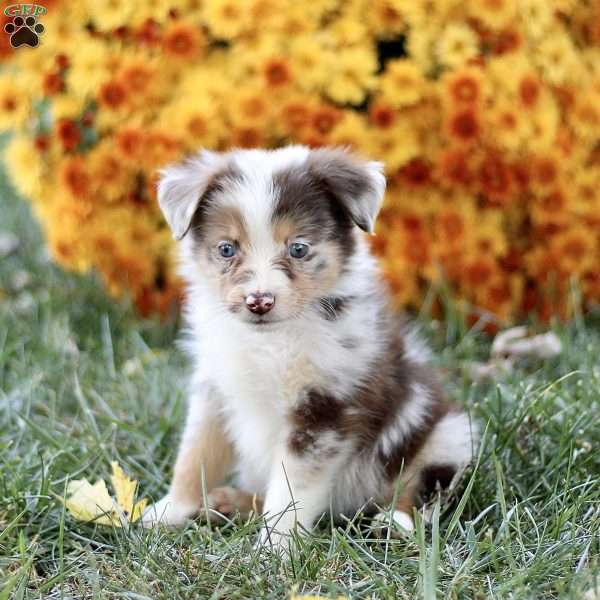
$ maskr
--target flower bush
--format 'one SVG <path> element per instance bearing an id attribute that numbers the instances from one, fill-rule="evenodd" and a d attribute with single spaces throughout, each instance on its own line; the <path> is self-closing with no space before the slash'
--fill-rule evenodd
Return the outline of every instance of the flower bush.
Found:
<path id="1" fill-rule="evenodd" d="M 302 4 L 289 0 L 90 0 L 86 2 L 48 2 L 40 47 L 12 50 L 4 38 L 0 51 L 4 66 L 0 78 L 0 127 L 15 129 L 6 157 L 15 186 L 31 201 L 46 230 L 52 254 L 61 265 L 80 271 L 96 268 L 113 294 L 130 291 L 141 311 L 164 310 L 179 296 L 170 237 L 155 200 L 156 169 L 200 148 L 273 147 L 288 143 L 345 145 L 385 163 L 389 187 L 376 236 L 371 239 L 400 306 L 418 306 L 428 290 L 441 290 L 506 322 L 534 309 L 543 318 L 567 313 L 574 281 L 587 303 L 600 300 L 600 3 L 594 0 L 317 0 Z"/>

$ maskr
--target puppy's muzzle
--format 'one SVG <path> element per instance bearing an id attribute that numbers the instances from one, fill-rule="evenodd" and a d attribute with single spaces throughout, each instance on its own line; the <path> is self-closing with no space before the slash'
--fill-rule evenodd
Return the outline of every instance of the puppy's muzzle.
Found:
<path id="1" fill-rule="evenodd" d="M 261 315 L 268 313 L 273 307 L 275 303 L 275 297 L 269 293 L 264 293 L 256 292 L 248 295 L 245 300 L 246 307 L 254 314 Z"/>

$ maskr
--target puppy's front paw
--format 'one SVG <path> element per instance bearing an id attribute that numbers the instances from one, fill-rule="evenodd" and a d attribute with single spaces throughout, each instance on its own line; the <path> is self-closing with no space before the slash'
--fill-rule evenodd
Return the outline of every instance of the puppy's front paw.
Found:
<path id="1" fill-rule="evenodd" d="M 385 531 L 391 526 L 391 537 L 396 538 L 410 534 L 414 531 L 414 525 L 412 517 L 407 512 L 397 510 L 380 512 L 375 515 L 372 522 L 375 533 L 380 537 L 385 537 Z"/>
<path id="2" fill-rule="evenodd" d="M 160 500 L 147 508 L 142 515 L 141 522 L 144 527 L 149 528 L 154 527 L 159 524 L 176 527 L 184 525 L 187 521 L 198 513 L 199 507 L 194 504 L 176 501 L 168 494 Z"/>

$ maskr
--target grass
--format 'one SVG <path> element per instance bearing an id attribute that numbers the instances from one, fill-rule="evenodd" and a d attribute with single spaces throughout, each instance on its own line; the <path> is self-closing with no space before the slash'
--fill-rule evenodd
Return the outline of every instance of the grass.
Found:
<path id="1" fill-rule="evenodd" d="M 140 484 L 142 494 L 156 499 L 165 492 L 184 410 L 185 361 L 175 347 L 176 324 L 138 320 L 128 305 L 110 300 L 94 277 L 67 274 L 48 262 L 39 231 L 24 203 L 17 199 L 3 177 L 0 181 L 0 228 L 14 231 L 22 241 L 17 253 L 0 260 L 0 478 L 0 598 L 287 598 L 291 591 L 357 598 L 582 598 L 599 575 L 600 469 L 600 329 L 597 315 L 556 328 L 565 348 L 560 359 L 527 363 L 495 384 L 473 384 L 462 367 L 466 361 L 486 355 L 490 340 L 452 316 L 446 325 L 426 325 L 441 366 L 448 374 L 448 393 L 488 427 L 478 465 L 469 471 L 454 498 L 435 505 L 431 525 L 417 519 L 417 532 L 408 540 L 373 540 L 356 521 L 339 528 L 324 523 L 312 536 L 301 539 L 289 562 L 252 550 L 257 523 L 218 528 L 195 523 L 181 531 L 106 528 L 74 521 L 60 503 L 68 478 L 108 479 L 111 460 L 117 460 Z M 31 274 L 31 283 L 20 291 L 15 289 L 19 271 Z"/>

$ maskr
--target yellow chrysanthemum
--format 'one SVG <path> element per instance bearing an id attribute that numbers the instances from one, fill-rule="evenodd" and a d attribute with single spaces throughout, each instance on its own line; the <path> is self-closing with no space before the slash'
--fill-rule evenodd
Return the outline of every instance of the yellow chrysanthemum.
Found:
<path id="1" fill-rule="evenodd" d="M 519 21 L 525 32 L 529 35 L 536 39 L 540 39 L 550 28 L 554 20 L 554 10 L 551 4 L 548 0 L 521 0 L 518 4 Z"/>
<path id="2" fill-rule="evenodd" d="M 320 20 L 324 18 L 337 9 L 340 4 L 342 4 L 342 0 L 314 0 L 305 6 L 305 11 L 311 19 Z"/>
<path id="3" fill-rule="evenodd" d="M 0 76 L 0 130 L 5 130 L 12 127 L 20 128 L 24 126 L 27 121 L 32 118 L 30 97 L 26 89 L 22 87 L 21 81 L 14 75 L 10 73 L 5 73 Z"/>
<path id="4" fill-rule="evenodd" d="M 178 86 L 174 91 L 173 98 L 176 99 L 183 97 L 193 99 L 200 95 L 198 90 L 202 91 L 201 95 L 217 103 L 222 102 L 223 98 L 227 98 L 235 89 L 235 83 L 230 80 L 223 77 L 222 71 L 218 66 L 206 65 L 205 69 L 193 69 L 187 70 L 183 73 Z"/>
<path id="5" fill-rule="evenodd" d="M 234 44 L 230 52 L 225 56 L 221 55 L 227 69 L 227 78 L 224 77 L 222 73 L 213 72 L 213 75 L 221 80 L 227 80 L 231 83 L 240 81 L 249 76 L 260 72 L 267 60 L 275 56 L 281 56 L 284 52 L 284 45 L 281 38 L 277 35 L 271 34 L 264 34 L 266 35 L 241 39 Z"/>
<path id="6" fill-rule="evenodd" d="M 365 117 L 353 111 L 345 111 L 342 118 L 334 127 L 330 137 L 330 144 L 350 148 L 364 155 L 370 155 L 370 142 L 373 134 L 369 127 Z"/>
<path id="7" fill-rule="evenodd" d="M 265 90 L 263 86 L 257 83 L 252 84 L 250 83 L 237 93 L 232 99 L 227 109 L 231 122 L 235 126 L 250 126 L 267 127 L 272 117 L 274 108 L 273 104 L 265 94 Z"/>
<path id="8" fill-rule="evenodd" d="M 572 41 L 564 31 L 559 29 L 555 29 L 550 32 L 537 44 L 534 57 L 545 79 L 552 84 L 559 85 L 569 82 L 572 83 L 580 83 L 584 72 L 582 63 L 579 58 Z"/>
<path id="9" fill-rule="evenodd" d="M 127 0 L 87 0 L 84 2 L 86 10 L 93 24 L 98 30 L 107 31 L 113 30 L 126 23 L 130 22 L 138 10 L 142 8 L 144 3 Z"/>
<path id="10" fill-rule="evenodd" d="M 53 58 L 59 53 L 70 55 L 82 48 L 90 40 L 85 30 L 84 25 L 90 18 L 85 6 L 86 2 L 75 2 L 73 3 L 64 3 L 59 10 L 50 10 L 43 18 L 44 27 L 43 42 L 44 52 L 31 52 L 19 53 L 19 60 L 41 60 L 40 54 L 47 58 Z"/>
<path id="11" fill-rule="evenodd" d="M 516 14 L 517 0 L 470 0 L 468 5 L 471 16 L 479 20 L 486 26 L 492 29 L 499 30 L 511 22 L 514 18 Z"/>
<path id="12" fill-rule="evenodd" d="M 380 132 L 372 139 L 371 149 L 374 157 L 384 162 L 386 168 L 386 172 L 392 173 L 407 163 L 413 158 L 419 155 L 420 148 L 417 134 L 411 124 L 400 120 L 391 128 Z"/>
<path id="13" fill-rule="evenodd" d="M 250 16 L 248 3 L 244 0 L 207 0 L 204 4 L 203 17 L 205 22 L 213 36 L 218 39 L 232 40 L 239 36 L 248 26 L 248 20 Z"/>
<path id="14" fill-rule="evenodd" d="M 190 1 L 182 0 L 170 0 L 168 3 L 163 0 L 145 0 L 141 1 L 137 0 L 131 4 L 137 5 L 134 13 L 126 24 L 137 27 L 150 19 L 160 23 L 166 22 L 172 14 L 183 15 L 190 20 L 197 19 L 200 15 L 200 3 L 195 0 Z"/>
<path id="15" fill-rule="evenodd" d="M 555 143 L 560 119 L 560 113 L 555 100 L 550 95 L 546 95 L 535 110 L 528 115 L 531 134 L 527 144 L 532 152 L 544 151 L 552 147 Z"/>
<path id="16" fill-rule="evenodd" d="M 439 27 L 440 24 L 444 22 L 452 15 L 461 16 L 460 10 L 464 2 L 461 0 L 439 0 L 432 2 L 429 0 L 394 0 L 393 5 L 407 21 L 411 27 L 415 29 L 427 26 Z"/>
<path id="17" fill-rule="evenodd" d="M 110 54 L 107 45 L 99 40 L 93 39 L 89 39 L 71 56 L 71 63 L 67 75 L 67 84 L 68 88 L 74 94 L 81 97 L 85 97 L 93 95 L 99 88 L 101 83 L 107 78 L 109 59 Z"/>
<path id="18" fill-rule="evenodd" d="M 551 0 L 552 8 L 556 11 L 566 15 L 570 14 L 574 9 L 578 3 L 578 0 Z"/>
<path id="19" fill-rule="evenodd" d="M 525 146 L 531 134 L 531 130 L 527 116 L 516 106 L 514 102 L 504 99 L 498 99 L 485 113 L 486 120 L 488 125 L 486 129 L 489 133 L 489 141 L 491 145 L 496 144 L 503 149 L 514 152 Z"/>
<path id="20" fill-rule="evenodd" d="M 426 23 L 421 27 L 411 28 L 408 33 L 406 43 L 409 57 L 419 68 L 423 74 L 431 73 L 436 61 L 435 45 L 439 36 L 439 28 L 434 26 L 430 23 Z"/>
<path id="21" fill-rule="evenodd" d="M 303 35 L 295 38 L 290 45 L 290 51 L 292 66 L 294 72 L 299 86 L 302 90 L 309 91 L 318 91 L 322 89 L 328 80 L 333 64 L 336 58 L 335 53 L 329 50 L 325 45 L 322 40 L 309 35 Z"/>
<path id="22" fill-rule="evenodd" d="M 377 60 L 373 49 L 369 47 L 354 47 L 340 50 L 336 56 L 325 92 L 333 101 L 341 103 L 360 104 L 364 99 L 368 91 L 373 88 L 375 81 L 374 75 L 377 68 Z"/>
<path id="23" fill-rule="evenodd" d="M 86 105 L 86 100 L 78 96 L 70 95 L 60 95 L 53 100 L 51 107 L 51 113 L 55 121 L 66 119 L 75 120 L 81 118 L 84 108 Z"/>
<path id="24" fill-rule="evenodd" d="M 54 61 L 54 57 L 44 52 L 15 52 L 15 57 L 13 61 L 14 71 L 9 70 L 18 75 L 19 87 L 27 90 L 29 96 L 40 96 L 44 94 L 44 90 L 42 84 L 45 74 L 52 70 Z M 9 74 L 5 71 L 4 77 Z"/>
<path id="25" fill-rule="evenodd" d="M 10 141 L 6 149 L 4 158 L 8 172 L 11 176 L 11 179 L 18 191 L 23 197 L 37 201 L 41 200 L 41 191 L 44 172 L 44 168 L 41 156 L 36 150 L 31 139 L 20 135 L 14 135 Z"/>
<path id="26" fill-rule="evenodd" d="M 600 47 L 590 47 L 582 49 L 580 54 L 583 65 L 589 74 L 597 80 L 600 80 Z"/>
<path id="27" fill-rule="evenodd" d="M 457 67 L 462 65 L 471 59 L 477 56 L 479 52 L 479 44 L 477 36 L 473 30 L 468 26 L 460 23 L 450 23 L 444 28 L 436 45 L 436 53 L 440 64 L 450 67 Z"/>
<path id="28" fill-rule="evenodd" d="M 276 31 L 285 37 L 292 37 L 298 35 L 309 33 L 315 33 L 320 27 L 321 20 L 317 16 L 317 12 L 306 11 L 305 4 L 291 3 L 286 6 L 286 8 L 282 15 L 281 25 Z"/>
<path id="29" fill-rule="evenodd" d="M 336 46 L 350 46 L 367 43 L 368 39 L 369 31 L 363 21 L 353 16 L 345 16 L 332 22 L 329 32 Z"/>
<path id="30" fill-rule="evenodd" d="M 366 14 L 366 21 L 370 32 L 378 38 L 390 38 L 395 37 L 402 33 L 406 27 L 406 22 L 402 14 L 400 4 L 395 0 L 377 0 L 370 2 Z"/>
<path id="31" fill-rule="evenodd" d="M 505 93 L 514 96 L 518 94 L 518 86 L 521 78 L 526 75 L 535 74 L 537 71 L 527 56 L 520 53 L 515 53 L 504 56 L 496 57 L 489 61 L 486 66 L 486 79 L 493 95 L 500 93 Z"/>
<path id="32" fill-rule="evenodd" d="M 379 88 L 382 98 L 392 106 L 397 107 L 409 106 L 418 102 L 422 99 L 424 92 L 426 83 L 421 71 L 415 63 L 409 59 L 401 59 L 388 62 L 384 72 L 379 79 Z"/>
<path id="33" fill-rule="evenodd" d="M 495 257 L 503 257 L 507 252 L 509 245 L 505 231 L 504 222 L 506 218 L 502 210 L 498 209 L 492 209 L 478 214 L 476 227 L 474 227 L 471 245 L 475 252 L 485 252 L 490 254 Z"/>
<path id="34" fill-rule="evenodd" d="M 600 88 L 593 88 L 591 87 L 577 94 L 572 110 L 570 111 L 569 118 L 571 125 L 580 139 L 587 142 L 593 143 L 597 143 L 600 136 Z"/>
<path id="35" fill-rule="evenodd" d="M 578 168 L 569 185 L 570 186 L 572 202 L 570 207 L 574 214 L 581 218 L 582 217 L 593 216 L 597 217 L 600 213 L 600 168 L 596 167 Z"/>
<path id="36" fill-rule="evenodd" d="M 285 12 L 290 0 L 248 0 L 248 9 L 251 22 L 251 26 L 253 30 L 260 28 L 262 32 L 271 31 L 277 31 L 282 27 Z"/>

